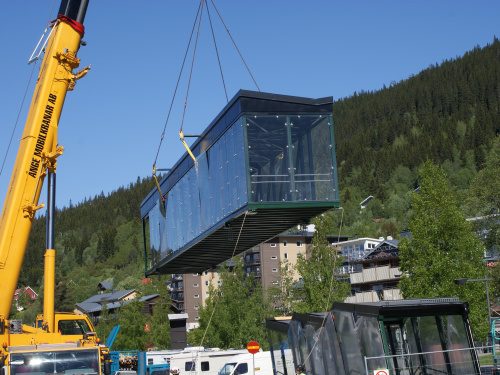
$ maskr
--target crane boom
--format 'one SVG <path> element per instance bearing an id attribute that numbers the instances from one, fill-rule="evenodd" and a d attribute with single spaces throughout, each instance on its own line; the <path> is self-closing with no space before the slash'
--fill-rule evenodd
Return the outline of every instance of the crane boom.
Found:
<path id="1" fill-rule="evenodd" d="M 67 91 L 73 90 L 75 80 L 83 76 L 88 68 L 74 75 L 72 70 L 79 66 L 80 61 L 77 56 L 84 30 L 82 22 L 85 16 L 88 0 L 62 0 L 58 18 L 53 23 L 30 107 L 0 219 L 0 279 L 2 283 L 0 290 L 0 319 L 5 321 L 8 317 L 21 268 L 35 212 L 44 206 L 39 200 L 44 179 L 49 172 L 55 172 L 57 158 L 64 149 L 57 144 L 57 128 Z"/>

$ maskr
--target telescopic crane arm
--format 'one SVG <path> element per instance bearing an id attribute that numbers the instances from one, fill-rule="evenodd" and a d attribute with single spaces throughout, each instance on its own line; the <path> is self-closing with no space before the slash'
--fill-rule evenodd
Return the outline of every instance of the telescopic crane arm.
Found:
<path id="1" fill-rule="evenodd" d="M 45 52 L 15 163 L 0 220 L 0 279 L 2 283 L 0 290 L 0 322 L 7 320 L 16 288 L 35 212 L 43 207 L 43 203 L 39 204 L 40 194 L 45 177 L 49 174 L 55 173 L 57 157 L 62 154 L 63 148 L 57 144 L 57 133 L 59 120 L 67 92 L 74 88 L 75 81 L 85 75 L 88 67 L 77 73 L 72 73 L 80 64 L 77 54 L 84 32 L 83 22 L 89 0 L 62 0 L 57 20 L 53 22 L 52 31 L 47 42 Z M 45 266 L 45 278 L 52 282 L 52 308 L 47 311 L 44 306 L 44 314 L 50 315 L 43 318 L 50 331 L 53 331 L 53 289 L 54 261 L 52 241 L 48 238 L 45 259 L 49 259 L 49 264 Z M 43 303 L 50 306 L 50 300 Z"/>

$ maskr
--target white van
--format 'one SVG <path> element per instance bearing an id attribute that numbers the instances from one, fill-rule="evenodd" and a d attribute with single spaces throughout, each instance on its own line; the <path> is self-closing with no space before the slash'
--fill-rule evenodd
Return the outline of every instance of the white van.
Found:
<path id="1" fill-rule="evenodd" d="M 186 348 L 183 353 L 173 354 L 170 358 L 170 369 L 175 368 L 179 369 L 181 375 L 217 375 L 221 367 L 237 354 L 248 353 L 247 349 L 235 350 L 207 349 L 197 347 L 193 348 Z"/>
<path id="2" fill-rule="evenodd" d="M 260 351 L 254 355 L 248 353 L 236 355 L 227 362 L 221 369 L 218 375 L 268 375 L 274 375 L 272 364 L 271 353 L 268 351 L 264 352 Z"/>

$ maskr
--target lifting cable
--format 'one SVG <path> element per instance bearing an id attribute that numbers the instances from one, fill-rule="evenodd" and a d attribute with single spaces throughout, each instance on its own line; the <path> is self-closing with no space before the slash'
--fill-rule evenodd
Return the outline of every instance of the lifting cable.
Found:
<path id="1" fill-rule="evenodd" d="M 161 146 L 165 135 L 166 128 L 172 109 L 176 94 L 187 56 L 192 40 L 195 26 L 198 22 L 198 27 L 188 83 L 188 84 L 179 134 L 182 143 L 193 160 L 195 165 L 197 165 L 196 159 L 190 148 L 184 140 L 183 126 L 187 105 L 196 51 L 197 44 L 199 35 L 204 3 L 205 3 L 215 49 L 222 81 L 227 103 L 228 101 L 228 96 L 218 49 L 212 22 L 208 4 L 208 0 L 200 0 L 200 1 L 188 44 L 178 79 L 168 114 L 161 137 L 160 142 L 153 166 L 153 176 L 159 192 L 162 195 L 156 175 L 156 172 L 161 170 L 156 168 L 156 164 Z M 260 93 L 260 89 L 233 38 L 213 1 L 213 0 L 210 1 L 229 36 L 257 89 Z"/>
<path id="2" fill-rule="evenodd" d="M 181 77 L 189 50 L 199 13 L 200 13 L 201 4 L 200 2 L 196 15 L 191 32 L 189 40 L 183 60 L 179 74 L 174 92 L 165 124 L 164 125 L 163 131 L 161 135 L 160 141 L 156 155 L 153 165 L 153 176 L 155 180 L 156 185 L 161 197 L 163 197 L 156 175 L 156 172 L 160 170 L 156 168 L 156 164 L 161 147 L 165 134 L 166 129 L 171 113 Z"/>
<path id="3" fill-rule="evenodd" d="M 226 98 L 226 102 L 229 102 L 228 97 L 227 91 L 224 79 L 221 63 L 219 55 L 216 41 L 214 31 L 210 14 L 208 5 L 208 1 L 204 4 L 206 5 L 207 13 L 210 25 L 212 36 L 214 43 L 215 50 L 217 57 L 219 68 L 221 75 L 222 83 L 223 85 Z"/>
<path id="4" fill-rule="evenodd" d="M 318 331 L 320 331 L 324 328 L 328 314 L 330 305 L 330 299 L 332 294 L 333 282 L 335 274 L 334 270 L 333 270 L 330 282 L 330 286 L 328 296 L 327 303 L 325 308 L 325 312 L 326 312 L 321 325 Z M 304 361 L 304 365 L 309 359 L 319 340 L 319 339 L 321 332 L 317 335 L 318 338 L 314 343 L 312 347 Z M 344 211 L 343 207 L 339 207 L 342 211 L 341 220 L 340 224 L 338 237 L 337 242 L 338 244 L 340 242 L 340 238 L 343 222 Z"/>
<path id="5" fill-rule="evenodd" d="M 211 2 L 218 15 L 228 34 L 245 66 L 259 92 L 261 91 L 251 72 L 246 63 L 235 42 L 221 16 L 218 10 L 213 1 L 214 0 L 211 0 Z"/>
<path id="6" fill-rule="evenodd" d="M 200 14 L 200 18 L 198 26 L 198 31 L 194 48 L 190 74 L 188 84 L 184 106 L 184 109 L 179 133 L 181 141 L 194 162 L 195 166 L 197 166 L 197 161 L 191 150 L 187 144 L 184 139 L 183 129 L 183 125 L 188 98 L 189 91 L 196 52 L 196 48 L 198 40 L 202 14 Z M 217 13 L 217 14 L 237 51 L 244 64 L 252 79 L 259 92 L 260 92 L 260 89 L 254 78 L 234 40 L 219 12 L 213 1 L 211 0 L 212 5 Z M 210 14 L 208 10 L 208 0 L 206 5 L 209 21 L 212 31 L 212 35 L 214 42 L 220 70 L 223 83 L 226 94 L 226 98 L 228 102 L 228 100 L 226 88 L 222 72 L 222 69 L 218 52 L 217 45 L 215 41 L 215 36 L 212 25 Z M 204 0 L 201 0 L 201 8 L 203 5 Z"/>
<path id="7" fill-rule="evenodd" d="M 0 169 L 0 175 L 1 177 L 6 161 L 12 142 L 17 126 L 18 125 L 24 103 L 26 99 L 27 93 L 30 86 L 33 75 L 34 72 L 37 65 L 36 60 L 34 65 L 33 63 L 33 67 L 31 71 L 30 76 L 27 83 L 23 98 L 21 102 L 16 120 L 14 124 L 13 130 L 9 141 L 7 149 L 5 153 L 1 168 Z M 49 15 L 47 22 L 47 25 L 50 25 L 50 16 L 52 13 L 53 7 L 54 9 L 55 0 L 53 0 L 53 2 L 50 10 Z"/>

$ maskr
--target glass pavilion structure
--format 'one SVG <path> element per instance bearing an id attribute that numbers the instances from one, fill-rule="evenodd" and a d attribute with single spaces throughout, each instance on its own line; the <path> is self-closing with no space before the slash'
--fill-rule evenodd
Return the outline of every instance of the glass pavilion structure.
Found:
<path id="1" fill-rule="evenodd" d="M 322 375 L 338 374 L 343 375 L 366 374 L 416 375 L 425 374 L 468 375 L 481 373 L 468 318 L 469 307 L 467 302 L 462 302 L 455 298 L 439 298 L 435 299 L 415 299 L 356 304 L 335 302 L 330 312 L 305 314 L 297 313 L 287 319 L 269 318 L 266 322 L 266 326 L 274 368 L 277 374 L 292 375 L 297 365 L 304 364 L 308 374 Z"/>
<path id="2" fill-rule="evenodd" d="M 161 198 L 158 189 L 151 191 L 141 204 L 146 262 L 146 274 L 197 273 L 215 267 L 222 262 L 297 225 L 305 224 L 319 214 L 340 206 L 338 190 L 332 115 L 333 101 L 331 97 L 315 99 L 288 96 L 240 90 L 191 146 L 196 162 L 186 153 L 160 182 Z"/>

